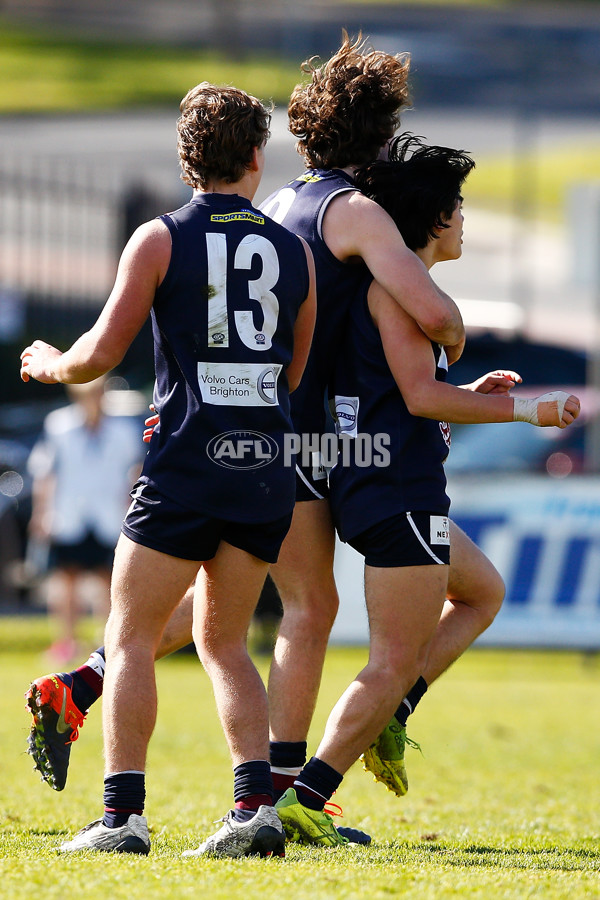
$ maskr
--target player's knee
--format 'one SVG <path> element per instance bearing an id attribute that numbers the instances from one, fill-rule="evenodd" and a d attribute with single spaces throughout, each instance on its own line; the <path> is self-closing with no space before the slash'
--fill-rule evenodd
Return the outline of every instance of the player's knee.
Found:
<path id="1" fill-rule="evenodd" d="M 128 637 L 132 634 L 132 630 L 126 627 L 126 623 L 116 607 L 114 605 L 109 614 L 105 627 L 103 642 L 105 647 L 114 652 L 117 648 L 126 644 Z"/>
<path id="2" fill-rule="evenodd" d="M 208 670 L 211 661 L 219 657 L 222 651 L 220 645 L 218 633 L 212 633 L 206 629 L 201 627 L 194 627 L 192 631 L 193 639 L 197 654 L 204 668 Z"/>
<path id="3" fill-rule="evenodd" d="M 482 607 L 482 611 L 486 619 L 486 627 L 488 627 L 494 620 L 502 605 L 506 591 L 505 584 L 499 573 L 495 570 L 493 578 L 490 578 L 486 586 L 486 590 Z"/>
<path id="4" fill-rule="evenodd" d="M 199 659 L 207 674 L 211 677 L 211 673 L 229 665 L 240 659 L 248 656 L 245 641 L 241 640 L 225 640 L 217 635 L 203 633 L 202 635 L 194 636 L 194 641 Z"/>
<path id="5" fill-rule="evenodd" d="M 316 597 L 313 606 L 313 621 L 317 623 L 319 628 L 323 631 L 329 632 L 333 626 L 339 607 L 339 598 L 336 590 L 334 588 L 323 595 L 320 601 Z"/>
<path id="6" fill-rule="evenodd" d="M 303 622 L 307 629 L 320 632 L 331 630 L 337 614 L 339 605 L 339 599 L 335 584 L 326 585 L 320 584 L 306 584 L 302 591 L 287 595 L 282 592 L 281 596 L 284 618 L 293 619 L 299 623 Z"/>
<path id="7" fill-rule="evenodd" d="M 500 611 L 506 590 L 504 582 L 498 572 L 494 569 L 493 574 L 488 576 L 478 589 L 476 602 L 472 604 L 474 610 L 476 610 L 478 618 L 481 624 L 481 632 L 490 626 Z"/>
<path id="8" fill-rule="evenodd" d="M 410 682 L 409 687 L 415 681 L 424 668 L 426 660 L 428 644 L 419 645 L 413 644 L 396 644 L 387 648 L 384 653 L 371 654 L 368 667 L 380 683 L 390 685 L 401 685 L 406 681 Z"/>

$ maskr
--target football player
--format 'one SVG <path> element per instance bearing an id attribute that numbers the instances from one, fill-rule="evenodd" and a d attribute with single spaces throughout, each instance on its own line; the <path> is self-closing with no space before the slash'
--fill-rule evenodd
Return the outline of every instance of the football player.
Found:
<path id="1" fill-rule="evenodd" d="M 127 244 L 120 260 L 114 288 L 95 325 L 64 353 L 37 339 L 21 353 L 21 377 L 48 383 L 82 383 L 97 377 L 118 364 L 149 314 L 152 318 L 155 353 L 155 403 L 161 414 L 116 547 L 111 589 L 111 610 L 105 632 L 107 668 L 104 683 L 104 815 L 59 847 L 62 852 L 93 850 L 147 854 L 151 847 L 144 810 L 146 753 L 156 718 L 155 656 L 165 624 L 195 578 L 193 636 L 201 661 L 211 680 L 219 714 L 234 767 L 234 809 L 229 811 L 220 830 L 185 855 L 284 855 L 284 833 L 275 810 L 269 758 L 268 707 L 265 687 L 246 649 L 247 630 L 270 564 L 275 562 L 290 524 L 295 498 L 294 472 L 284 461 L 285 436 L 292 432 L 288 393 L 298 385 L 308 355 L 315 317 L 314 264 L 306 243 L 251 205 L 264 168 L 264 147 L 269 135 L 270 114 L 258 100 L 235 88 L 222 88 L 203 82 L 183 97 L 178 125 L 178 147 L 183 180 L 195 189 L 192 199 L 181 208 L 139 227 Z M 47 730 L 58 736 L 81 724 L 81 715 L 66 679 L 57 676 L 32 686 L 29 699 L 36 725 L 32 739 L 43 759 Z M 222 465 L 225 453 L 243 461 L 241 465 Z M 256 478 L 256 467 L 270 451 L 269 463 Z M 258 432 L 265 442 L 247 439 Z"/>
<path id="2" fill-rule="evenodd" d="M 434 284 L 421 260 L 407 247 L 389 213 L 359 190 L 353 180 L 356 169 L 381 155 L 400 124 L 400 113 L 409 103 L 409 57 L 368 49 L 360 38 L 353 42 L 345 32 L 341 47 L 327 62 L 306 61 L 307 79 L 293 90 L 288 110 L 290 131 L 298 138 L 297 147 L 306 164 L 305 172 L 265 200 L 260 208 L 307 241 L 315 258 L 318 300 L 315 334 L 305 374 L 292 402 L 292 421 L 302 444 L 298 460 L 296 501 L 290 531 L 271 574 L 282 598 L 283 612 L 268 683 L 271 734 L 270 755 L 276 793 L 281 793 L 293 783 L 306 758 L 306 741 L 316 702 L 328 640 L 339 603 L 333 572 L 335 536 L 329 505 L 326 472 L 320 457 L 320 441 L 328 426 L 325 399 L 331 364 L 351 299 L 368 269 L 428 337 L 444 345 L 448 359 L 458 359 L 464 342 L 464 327 L 456 304 Z M 75 705 L 83 714 L 101 687 L 99 655 L 72 674 Z M 158 653 L 162 655 L 191 641 L 191 591 L 167 628 Z M 65 786 L 70 745 L 56 739 L 49 729 L 46 737 L 37 742 L 49 748 L 48 759 L 61 759 L 53 786 Z M 369 836 L 343 831 L 341 837 L 367 842 Z M 30 744 L 36 763 L 39 756 L 35 740 Z"/>
<path id="3" fill-rule="evenodd" d="M 566 427 L 579 415 L 579 399 L 560 390 L 532 400 L 514 399 L 508 391 L 521 379 L 514 371 L 495 371 L 462 388 L 445 382 L 449 359 L 443 346 L 430 338 L 370 273 L 352 302 L 344 333 L 340 336 L 332 382 L 333 407 L 345 414 L 338 422 L 342 447 L 330 477 L 330 504 L 339 535 L 365 557 L 365 590 L 370 629 L 369 663 L 357 675 L 332 710 L 317 751 L 276 806 L 287 834 L 321 846 L 335 843 L 323 809 L 347 770 L 363 754 L 369 769 L 396 794 L 405 794 L 404 769 L 396 738 L 403 732 L 407 717 L 427 688 L 491 622 L 503 599 L 503 581 L 489 560 L 451 520 L 443 466 L 450 444 L 448 421 L 465 423 L 526 421 L 536 425 Z M 461 256 L 463 223 L 461 186 L 474 164 L 465 153 L 441 147 L 427 147 L 417 139 L 403 136 L 392 141 L 389 161 L 372 163 L 355 173 L 355 184 L 389 211 L 406 242 L 426 267 Z M 384 462 L 365 456 L 365 437 L 373 445 L 377 436 L 385 436 L 388 454 Z M 393 716 L 400 698 L 406 698 Z"/>

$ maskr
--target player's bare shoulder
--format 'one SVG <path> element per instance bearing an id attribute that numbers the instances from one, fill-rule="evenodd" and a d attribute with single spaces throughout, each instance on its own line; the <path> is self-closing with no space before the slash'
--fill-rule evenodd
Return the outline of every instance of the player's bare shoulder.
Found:
<path id="1" fill-rule="evenodd" d="M 397 231 L 391 219 L 380 205 L 366 196 L 358 190 L 351 190 L 340 194 L 332 199 L 326 211 L 323 222 L 323 237 L 329 249 L 342 261 L 354 256 L 361 258 L 366 241 L 377 239 L 378 235 L 384 236 L 391 229 L 396 236 Z"/>
<path id="2" fill-rule="evenodd" d="M 354 225 L 355 219 L 357 223 L 359 219 L 364 215 L 370 218 L 377 217 L 382 213 L 387 216 L 380 205 L 375 201 L 368 197 L 357 188 L 345 190 L 334 196 L 327 207 L 326 218 L 339 222 L 343 219 L 347 223 L 347 217 L 350 216 Z"/>
<path id="3" fill-rule="evenodd" d="M 136 245 L 147 247 L 156 252 L 166 251 L 170 254 L 172 241 L 170 232 L 167 226 L 163 220 L 159 218 L 155 218 L 139 226 L 133 234 L 130 240 Z"/>
<path id="4" fill-rule="evenodd" d="M 167 271 L 171 257 L 172 241 L 169 229 L 161 219 L 155 218 L 139 226 L 134 232 L 128 242 L 122 256 L 122 266 L 139 268 L 141 266 L 150 271 L 154 272 L 157 285 L 161 283 Z"/>

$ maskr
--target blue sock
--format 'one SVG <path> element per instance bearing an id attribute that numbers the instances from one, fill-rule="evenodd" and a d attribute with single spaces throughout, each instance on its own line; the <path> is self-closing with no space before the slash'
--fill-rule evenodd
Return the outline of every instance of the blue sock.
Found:
<path id="1" fill-rule="evenodd" d="M 129 771 L 107 775 L 104 780 L 104 809 L 103 824 L 110 828 L 120 827 L 126 824 L 131 814 L 141 815 L 144 811 L 145 797 L 145 776 L 143 772 Z"/>
<path id="2" fill-rule="evenodd" d="M 417 681 L 410 690 L 396 711 L 395 717 L 401 725 L 406 725 L 408 717 L 414 710 L 428 688 L 427 683 L 423 677 L 419 677 Z"/>
<path id="3" fill-rule="evenodd" d="M 307 746 L 307 742 L 296 742 L 270 741 L 270 759 L 275 801 L 279 800 L 288 788 L 293 787 L 294 781 L 305 763 Z"/>
<path id="4" fill-rule="evenodd" d="M 325 804 L 337 789 L 343 779 L 343 775 L 321 760 L 316 757 L 312 757 L 302 770 L 294 785 L 299 802 L 310 809 L 323 810 Z"/>
<path id="5" fill-rule="evenodd" d="M 60 677 L 72 688 L 73 701 L 80 711 L 84 714 L 102 694 L 105 666 L 105 658 L 104 647 L 100 647 L 92 653 L 84 665 L 68 673 L 60 673 Z"/>
<path id="6" fill-rule="evenodd" d="M 273 786 L 269 762 L 265 760 L 253 760 L 240 764 L 234 768 L 234 800 L 236 808 L 256 811 L 262 805 L 273 805 Z"/>
<path id="7" fill-rule="evenodd" d="M 287 768 L 303 766 L 306 760 L 307 741 L 296 742 L 270 741 L 270 761 L 271 767 Z"/>

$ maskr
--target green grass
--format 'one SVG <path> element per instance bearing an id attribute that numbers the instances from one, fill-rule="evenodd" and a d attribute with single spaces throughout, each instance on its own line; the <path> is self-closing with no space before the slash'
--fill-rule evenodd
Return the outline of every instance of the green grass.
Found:
<path id="1" fill-rule="evenodd" d="M 21 28 L 0 17 L 0 113 L 82 112 L 177 104 L 190 87 L 204 80 L 220 84 L 234 84 L 266 101 L 287 103 L 292 88 L 301 79 L 300 60 L 285 61 L 265 53 L 250 55 L 239 61 L 233 61 L 216 52 L 177 47 L 127 44 L 116 41 L 82 39 L 76 40 L 59 30 Z"/>
<path id="2" fill-rule="evenodd" d="M 180 655 L 158 663 L 159 717 L 149 756 L 147 813 L 152 830 L 152 852 L 148 858 L 83 855 L 61 858 L 54 849 L 61 839 L 100 815 L 102 783 L 100 708 L 93 708 L 73 752 L 69 783 L 61 794 L 39 783 L 24 749 L 29 722 L 21 699 L 30 679 L 46 670 L 41 653 L 49 634 L 45 620 L 0 619 L 3 690 L 0 706 L 0 745 L 2 749 L 2 780 L 0 814 L 0 876 L 3 900 L 21 900 L 37 891 L 46 900 L 68 896 L 136 900 L 149 897 L 263 900 L 272 896 L 341 900 L 397 896 L 425 900 L 459 897 L 572 899 L 600 897 L 600 807 L 598 790 L 600 663 L 598 658 L 569 653 L 470 651 L 428 692 L 411 722 L 409 732 L 423 745 L 424 755 L 408 750 L 409 794 L 399 801 L 355 765 L 334 798 L 345 810 L 344 822 L 369 830 L 375 837 L 371 848 L 325 850 L 289 845 L 286 860 L 180 860 L 180 853 L 216 829 L 213 824 L 231 804 L 232 784 L 230 765 L 215 711 L 209 681 L 194 656 Z M 366 659 L 365 649 L 331 649 L 308 750 L 314 750 L 329 707 Z M 268 661 L 259 659 L 262 672 Z"/>

